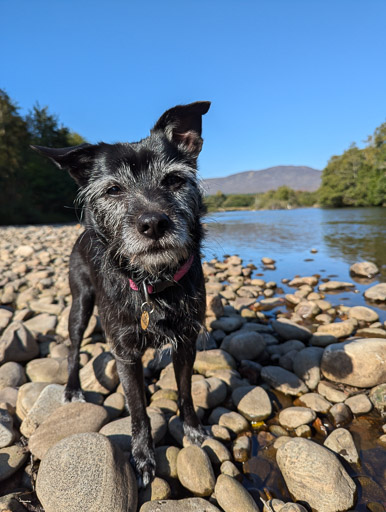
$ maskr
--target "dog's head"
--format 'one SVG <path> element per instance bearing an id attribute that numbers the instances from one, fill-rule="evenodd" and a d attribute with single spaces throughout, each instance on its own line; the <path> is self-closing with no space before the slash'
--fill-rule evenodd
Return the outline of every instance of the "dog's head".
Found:
<path id="1" fill-rule="evenodd" d="M 94 145 L 88 144 L 67 148 L 49 148 L 34 146 L 35 150 L 48 157 L 60 168 L 66 168 L 80 187 L 79 196 L 85 212 L 84 218 L 86 227 L 93 229 L 106 246 L 109 254 L 122 264 L 156 275 L 165 268 L 172 269 L 198 248 L 201 238 L 201 226 L 200 221 L 203 211 L 202 198 L 196 174 L 197 168 L 197 159 L 202 147 L 202 115 L 206 114 L 210 106 L 210 102 L 198 102 L 187 105 L 177 106 L 165 112 L 156 123 L 148 137 L 136 143 L 100 144 Z"/>

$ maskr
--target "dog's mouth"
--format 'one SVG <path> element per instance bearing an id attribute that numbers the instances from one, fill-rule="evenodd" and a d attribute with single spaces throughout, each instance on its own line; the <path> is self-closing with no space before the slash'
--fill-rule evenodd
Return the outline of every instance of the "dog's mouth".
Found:
<path id="1" fill-rule="evenodd" d="M 138 251 L 128 257 L 129 261 L 132 266 L 140 270 L 144 270 L 150 274 L 155 275 L 165 271 L 174 269 L 180 265 L 180 262 L 188 259 L 190 255 L 190 250 L 186 247 L 177 247 L 155 243 L 143 250 L 144 251 Z"/>

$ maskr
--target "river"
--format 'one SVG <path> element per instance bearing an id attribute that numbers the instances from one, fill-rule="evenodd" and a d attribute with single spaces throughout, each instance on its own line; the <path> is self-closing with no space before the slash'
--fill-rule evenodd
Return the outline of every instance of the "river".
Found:
<path id="1" fill-rule="evenodd" d="M 357 291 L 340 293 L 327 297 L 334 304 L 343 303 L 349 306 L 356 305 L 365 305 L 363 294 L 364 290 L 374 284 L 386 281 L 386 210 L 382 208 L 356 208 L 334 209 L 302 208 L 289 210 L 241 211 L 223 212 L 207 215 L 206 220 L 207 235 L 204 247 L 205 258 L 210 259 L 216 256 L 220 259 L 227 254 L 238 254 L 247 263 L 252 262 L 259 268 L 254 273 L 279 282 L 284 278 L 293 278 L 296 274 L 301 276 L 320 274 L 321 278 L 355 282 Z M 353 263 L 364 260 L 375 262 L 381 273 L 371 280 L 359 280 L 350 276 L 349 268 Z M 260 260 L 264 256 L 270 257 L 276 260 L 276 270 L 263 271 Z M 376 309 L 382 320 L 386 320 L 386 310 L 370 305 Z M 294 291 L 285 287 L 285 291 Z M 310 251 L 315 248 L 316 254 Z"/>

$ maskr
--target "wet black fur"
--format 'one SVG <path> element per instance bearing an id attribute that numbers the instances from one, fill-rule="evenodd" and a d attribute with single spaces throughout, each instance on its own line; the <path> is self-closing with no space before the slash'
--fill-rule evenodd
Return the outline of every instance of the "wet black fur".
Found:
<path id="1" fill-rule="evenodd" d="M 210 103 L 198 102 L 173 108 L 163 114 L 152 130 L 150 136 L 136 143 L 85 145 L 72 148 L 58 149 L 35 147 L 37 151 L 50 158 L 61 168 L 67 168 L 80 187 L 79 199 L 83 209 L 85 231 L 76 242 L 70 258 L 70 285 L 73 298 L 69 321 L 69 330 L 72 347 L 69 359 L 69 377 L 65 392 L 66 401 L 83 400 L 79 377 L 79 348 L 95 303 L 98 309 L 104 331 L 116 360 L 118 373 L 125 393 L 132 419 L 132 455 L 140 482 L 145 487 L 155 475 L 155 460 L 149 420 L 146 409 L 141 356 L 147 347 L 159 347 L 171 342 L 173 349 L 172 354 L 179 395 L 180 416 L 183 421 L 185 434 L 195 443 L 203 442 L 204 433 L 193 407 L 191 395 L 191 377 L 196 348 L 196 337 L 203 325 L 205 314 L 205 289 L 200 257 L 200 250 L 203 233 L 201 219 L 204 210 L 201 193 L 196 175 L 197 157 L 201 149 L 201 116 L 208 111 Z M 195 257 L 191 268 L 180 281 L 160 292 L 150 296 L 154 310 L 151 314 L 149 328 L 145 331 L 140 328 L 141 306 L 146 299 L 141 283 L 172 279 L 175 273 L 191 254 Z M 140 222 L 141 215 L 161 215 L 168 219 L 166 232 L 152 236 L 144 234 Z M 139 291 L 133 291 L 130 287 L 129 278 L 139 285 Z"/>

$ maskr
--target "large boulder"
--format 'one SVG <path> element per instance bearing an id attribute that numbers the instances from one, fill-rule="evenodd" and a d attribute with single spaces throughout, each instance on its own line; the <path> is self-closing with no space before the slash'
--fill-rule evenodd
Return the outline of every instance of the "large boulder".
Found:
<path id="1" fill-rule="evenodd" d="M 40 464 L 37 480 L 36 489 L 37 495 L 44 508 L 45 512 L 53 512 L 64 511 L 68 512 L 91 511 L 137 512 L 137 486 L 134 473 L 128 461 L 119 448 L 115 446 L 103 435 L 96 433 L 84 433 L 71 436 L 62 440 L 50 449 Z"/>
<path id="2" fill-rule="evenodd" d="M 325 448 L 311 441 L 301 438 L 293 438 L 281 446 L 277 452 L 277 462 L 291 495 L 298 501 L 306 501 L 312 509 L 322 512 L 335 512 L 349 510 L 354 506 L 356 488 L 355 484 L 335 455 Z"/>
<path id="3" fill-rule="evenodd" d="M 331 381 L 338 382 L 357 387 L 373 387 L 386 381 L 386 340 L 377 338 L 364 338 L 360 339 L 349 340 L 343 343 L 331 344 L 325 350 L 322 358 L 321 369 L 324 376 Z"/>

